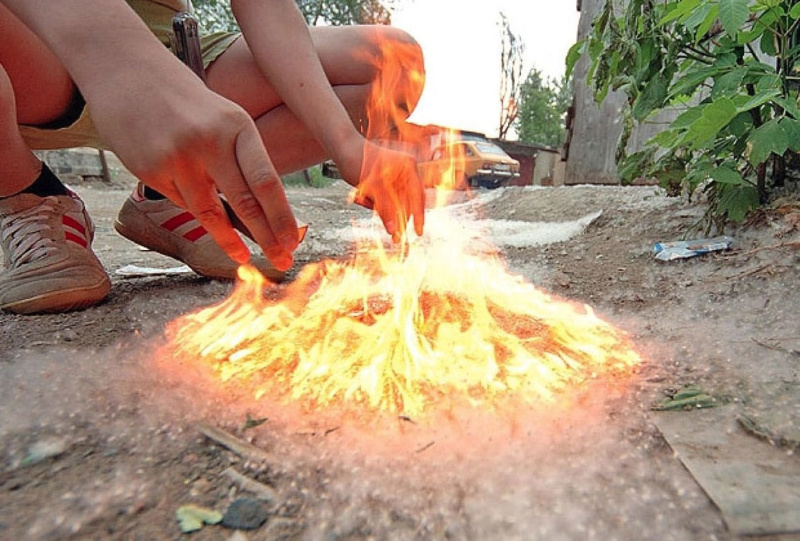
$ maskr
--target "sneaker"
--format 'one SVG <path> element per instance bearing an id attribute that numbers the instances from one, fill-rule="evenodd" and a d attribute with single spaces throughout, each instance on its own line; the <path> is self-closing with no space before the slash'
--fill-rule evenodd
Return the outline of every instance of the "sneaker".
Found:
<path id="1" fill-rule="evenodd" d="M 111 287 L 110 280 L 101 263 L 91 249 L 95 229 L 83 203 L 77 195 L 71 194 L 45 197 L 24 193 L 0 200 L 0 234 L 6 267 L 0 276 L 0 308 L 19 314 L 66 311 L 88 307 L 104 300 Z"/>
<path id="2" fill-rule="evenodd" d="M 153 200 L 144 197 L 144 184 L 138 183 L 136 189 L 132 192 L 119 211 L 114 226 L 118 233 L 130 240 L 151 250 L 183 262 L 198 274 L 212 278 L 231 280 L 235 278 L 239 264 L 229 258 L 192 214 L 167 199 Z M 279 281 L 285 279 L 285 273 L 276 269 L 262 256 L 253 256 L 251 263 L 255 266 L 270 280 Z"/>

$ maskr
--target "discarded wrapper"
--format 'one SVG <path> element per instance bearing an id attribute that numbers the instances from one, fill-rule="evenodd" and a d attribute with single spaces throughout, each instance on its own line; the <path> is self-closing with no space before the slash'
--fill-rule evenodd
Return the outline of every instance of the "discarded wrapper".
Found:
<path id="1" fill-rule="evenodd" d="M 714 238 L 658 243 L 654 244 L 654 251 L 656 259 L 667 261 L 692 257 L 710 252 L 730 249 L 733 239 L 727 236 L 714 237 Z"/>

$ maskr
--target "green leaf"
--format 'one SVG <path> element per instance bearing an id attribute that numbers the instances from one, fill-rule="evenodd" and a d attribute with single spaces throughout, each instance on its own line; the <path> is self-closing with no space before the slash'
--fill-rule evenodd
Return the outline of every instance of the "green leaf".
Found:
<path id="1" fill-rule="evenodd" d="M 695 149 L 701 147 L 714 138 L 738 113 L 737 109 L 729 98 L 721 98 L 709 104 L 703 109 L 702 116 L 693 123 L 689 128 L 684 138 L 683 142 L 690 145 Z"/>
<path id="2" fill-rule="evenodd" d="M 698 25 L 695 34 L 695 43 L 699 43 L 706 35 L 717 19 L 719 14 L 719 4 L 712 4 L 702 23 Z"/>
<path id="3" fill-rule="evenodd" d="M 667 97 L 668 91 L 669 81 L 665 79 L 659 75 L 653 78 L 649 81 L 634 105 L 632 112 L 635 120 L 640 122 L 649 116 L 653 111 L 662 107 Z"/>
<path id="4" fill-rule="evenodd" d="M 728 34 L 735 39 L 742 25 L 748 20 L 749 12 L 748 0 L 719 0 L 719 20 Z"/>
<path id="5" fill-rule="evenodd" d="M 578 61 L 586 50 L 586 40 L 581 40 L 576 43 L 570 48 L 566 57 L 566 78 L 570 77 Z"/>
<path id="6" fill-rule="evenodd" d="M 774 57 L 778 55 L 777 54 L 778 49 L 775 37 L 771 32 L 765 32 L 762 36 L 760 42 L 760 47 L 762 52 L 768 56 Z"/>
<path id="7" fill-rule="evenodd" d="M 670 97 L 676 97 L 682 95 L 690 95 L 694 93 L 699 85 L 703 84 L 706 80 L 715 78 L 721 73 L 727 73 L 731 69 L 720 66 L 710 66 L 710 67 L 694 71 L 684 74 L 681 78 L 677 80 L 670 92 Z"/>
<path id="8" fill-rule="evenodd" d="M 649 144 L 657 145 L 663 148 L 672 148 L 677 141 L 679 134 L 676 130 L 669 129 L 661 132 L 654 136 L 649 142 Z"/>
<path id="9" fill-rule="evenodd" d="M 787 136 L 789 149 L 795 152 L 800 152 L 800 120 L 786 117 L 779 120 L 780 125 L 784 130 Z"/>
<path id="10" fill-rule="evenodd" d="M 715 80 L 713 89 L 711 94 L 713 99 L 721 97 L 730 97 L 739 93 L 744 78 L 748 71 L 746 67 L 740 67 L 731 72 L 721 76 Z"/>
<path id="11" fill-rule="evenodd" d="M 748 141 L 749 155 L 748 159 L 752 165 L 757 166 L 767 161 L 771 154 L 783 155 L 789 147 L 789 137 L 784 128 L 777 119 L 773 119 L 753 131 Z"/>
<path id="12" fill-rule="evenodd" d="M 762 92 L 751 97 L 741 105 L 736 104 L 738 112 L 745 112 L 760 106 L 782 94 L 781 89 L 774 89 L 772 90 L 762 91 Z"/>
<path id="13" fill-rule="evenodd" d="M 765 92 L 778 89 L 779 91 L 782 87 L 782 80 L 780 76 L 774 73 L 769 73 L 771 74 L 764 75 L 759 78 L 756 84 L 756 91 L 761 92 Z"/>
<path id="14" fill-rule="evenodd" d="M 793 6 L 789 13 L 789 14 L 792 19 L 796 19 L 800 18 L 800 3 L 798 3 Z"/>
<path id="15" fill-rule="evenodd" d="M 785 112 L 796 119 L 800 120 L 800 109 L 796 100 L 794 101 L 780 97 L 776 97 L 772 99 L 776 104 L 783 108 Z"/>
<path id="16" fill-rule="evenodd" d="M 695 31 L 699 26 L 703 24 L 711 11 L 717 11 L 712 8 L 718 8 L 715 4 L 705 3 L 701 5 L 687 16 L 683 18 L 682 22 L 685 28 L 691 31 Z"/>
<path id="17" fill-rule="evenodd" d="M 760 201 L 757 189 L 750 182 L 738 185 L 719 185 L 721 193 L 717 205 L 717 212 L 727 214 L 729 219 L 735 222 L 742 222 L 750 211 L 758 208 Z"/>
<path id="18" fill-rule="evenodd" d="M 749 112 L 745 112 L 737 115 L 730 123 L 728 127 L 729 134 L 730 133 L 738 138 L 744 137 L 753 125 L 753 119 Z"/>
<path id="19" fill-rule="evenodd" d="M 179 508 L 176 512 L 176 517 L 179 523 L 180 528 L 183 533 L 188 533 L 200 530 L 204 524 L 212 525 L 220 523 L 223 519 L 223 515 L 216 511 L 194 505 L 186 505 Z"/>
<path id="20" fill-rule="evenodd" d="M 709 171 L 711 178 L 717 182 L 721 183 L 734 185 L 743 184 L 745 181 L 741 174 L 736 170 L 726 166 L 720 166 Z"/>
<path id="21" fill-rule="evenodd" d="M 669 22 L 686 16 L 701 4 L 701 0 L 682 0 L 659 21 L 659 26 L 662 26 Z"/>
<path id="22" fill-rule="evenodd" d="M 674 129 L 683 129 L 687 128 L 699 119 L 702 115 L 705 106 L 696 106 L 688 109 L 677 117 L 672 123 L 670 127 Z"/>

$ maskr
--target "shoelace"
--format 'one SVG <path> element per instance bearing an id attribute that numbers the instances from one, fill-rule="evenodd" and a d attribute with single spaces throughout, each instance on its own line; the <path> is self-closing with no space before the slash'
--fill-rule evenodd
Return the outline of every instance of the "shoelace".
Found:
<path id="1" fill-rule="evenodd" d="M 44 198 L 40 204 L 31 208 L 0 219 L 0 227 L 3 244 L 8 243 L 11 261 L 11 265 L 15 267 L 46 256 L 56 249 L 56 241 L 49 235 L 50 229 L 49 221 L 50 215 L 56 211 L 57 200 L 53 198 Z"/>

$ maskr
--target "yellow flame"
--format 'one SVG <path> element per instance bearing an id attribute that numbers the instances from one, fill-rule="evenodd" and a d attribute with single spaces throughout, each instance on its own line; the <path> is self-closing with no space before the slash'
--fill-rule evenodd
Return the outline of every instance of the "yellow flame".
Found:
<path id="1" fill-rule="evenodd" d="M 462 400 L 488 406 L 513 395 L 529 402 L 554 401 L 560 392 L 581 387 L 597 377 L 628 375 L 641 361 L 622 333 L 597 317 L 589 307 L 556 299 L 509 272 L 498 258 L 474 253 L 463 241 L 466 224 L 442 219 L 427 222 L 425 239 L 405 239 L 399 252 L 385 250 L 378 236 L 360 246 L 359 255 L 350 261 L 324 261 L 306 266 L 279 302 L 264 297 L 265 280 L 255 269 L 242 266 L 234 293 L 220 304 L 180 318 L 168 326 L 169 348 L 177 357 L 210 366 L 224 382 L 237 382 L 251 388 L 256 397 L 282 395 L 320 407 L 347 404 L 416 416 L 434 405 Z M 432 145 L 429 130 L 403 129 L 404 115 L 397 112 L 397 103 L 414 103 L 422 83 L 423 74 L 387 68 L 374 93 L 369 129 L 394 132 L 402 148 L 413 149 Z M 426 184 L 454 188 L 460 156 L 453 154 L 445 170 L 437 172 L 437 179 L 424 179 Z M 412 52 L 402 47 L 383 52 L 391 66 L 401 65 Z M 436 144 L 452 150 L 455 131 L 440 133 Z M 449 191 L 438 191 L 437 206 L 445 204 Z M 398 84 L 411 85 L 398 93 L 392 90 Z"/>
<path id="2" fill-rule="evenodd" d="M 511 393 L 529 401 L 550 401 L 561 389 L 580 386 L 599 376 L 628 374 L 640 361 L 620 332 L 594 315 L 589 307 L 560 301 L 507 272 L 498 260 L 453 252 L 438 245 L 433 249 L 413 245 L 406 257 L 377 258 L 373 253 L 362 254 L 351 262 L 328 261 L 307 266 L 281 302 L 267 302 L 263 296 L 264 280 L 256 270 L 242 266 L 238 283 L 231 297 L 218 305 L 181 318 L 170 326 L 169 334 L 174 352 L 181 357 L 205 361 L 226 381 L 233 379 L 251 385 L 254 391 L 283 394 L 320 406 L 347 403 L 414 416 L 451 397 L 465 397 L 476 403 L 488 404 Z"/>

